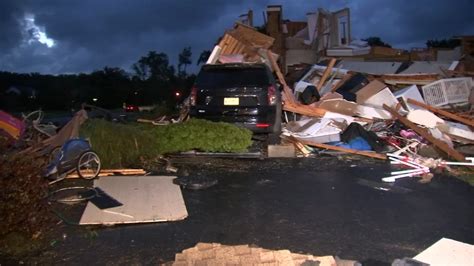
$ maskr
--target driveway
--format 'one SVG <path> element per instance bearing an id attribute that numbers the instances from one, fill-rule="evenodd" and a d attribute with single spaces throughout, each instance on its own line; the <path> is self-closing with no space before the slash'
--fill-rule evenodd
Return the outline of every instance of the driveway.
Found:
<path id="1" fill-rule="evenodd" d="M 365 265 L 391 263 L 395 258 L 412 257 L 443 237 L 474 244 L 474 234 L 473 187 L 454 178 L 436 174 L 431 183 L 421 184 L 412 178 L 400 179 L 393 186 L 380 182 L 380 178 L 389 174 L 389 165 L 385 162 L 356 157 L 321 157 L 301 159 L 273 159 L 259 160 L 237 159 L 181 158 L 173 160 L 182 175 L 199 178 L 205 177 L 218 178 L 218 185 L 202 190 L 182 190 L 189 217 L 179 222 L 88 228 L 63 225 L 58 231 L 64 231 L 65 235 L 41 253 L 31 258 L 31 262 L 75 265 L 94 264 L 128 264 L 145 265 L 173 260 L 174 254 L 201 242 L 216 242 L 229 245 L 251 244 L 268 249 L 288 249 L 293 252 L 321 255 L 336 255 L 342 258 L 360 260 Z"/>

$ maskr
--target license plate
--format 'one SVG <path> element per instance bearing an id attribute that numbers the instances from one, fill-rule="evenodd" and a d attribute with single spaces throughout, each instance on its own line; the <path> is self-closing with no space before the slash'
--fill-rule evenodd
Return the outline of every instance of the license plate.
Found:
<path id="1" fill-rule="evenodd" d="M 226 98 L 228 97 L 224 98 L 224 105 L 239 105 L 239 98 Z"/>

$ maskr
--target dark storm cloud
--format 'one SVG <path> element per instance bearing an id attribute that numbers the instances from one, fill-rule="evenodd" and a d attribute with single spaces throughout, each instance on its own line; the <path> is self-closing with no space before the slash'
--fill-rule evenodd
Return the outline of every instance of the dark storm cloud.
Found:
<path id="1" fill-rule="evenodd" d="M 333 11 L 346 6 L 351 7 L 352 32 L 354 37 L 380 36 L 385 41 L 395 46 L 423 46 L 426 39 L 451 37 L 452 35 L 473 34 L 474 20 L 470 17 L 474 6 L 470 0 L 446 1 L 407 1 L 403 0 L 393 1 L 362 0 L 358 1 L 340 0 L 308 1 L 274 1 L 264 0 L 258 1 L 244 0 L 232 1 L 210 0 L 194 1 L 190 0 L 170 1 L 143 0 L 139 1 L 125 0 L 92 0 L 74 1 L 52 0 L 39 1 L 29 0 L 2 0 L 0 4 L 0 70 L 52 73 L 87 72 L 107 66 L 118 66 L 128 70 L 131 65 L 150 50 L 167 53 L 172 63 L 176 64 L 178 53 L 185 47 L 192 46 L 194 62 L 202 50 L 211 49 L 217 38 L 232 25 L 236 18 L 250 8 L 254 10 L 256 24 L 262 24 L 262 12 L 267 4 L 283 4 L 284 17 L 293 20 L 305 20 L 306 12 L 314 12 L 319 6 Z M 38 42 L 26 43 L 24 39 L 25 33 L 22 29 L 22 20 L 25 14 L 33 14 L 37 25 L 44 28 L 48 36 L 56 41 L 56 45 L 50 49 Z"/>
<path id="2" fill-rule="evenodd" d="M 397 46 L 408 48 L 414 45 L 423 47 L 427 39 L 442 38 L 448 38 L 458 35 L 470 35 L 474 34 L 474 19 L 472 15 L 474 8 L 474 1 L 470 0 L 444 1 L 422 0 L 413 1 L 409 0 L 385 1 L 368 0 L 354 2 L 351 5 L 353 33 L 357 34 L 361 37 L 376 36 L 381 36 L 383 40 Z"/>
<path id="3" fill-rule="evenodd" d="M 4 53 L 7 52 L 7 53 L 14 47 L 18 45 L 21 38 L 21 31 L 20 24 L 17 18 L 22 14 L 21 10 L 18 5 L 14 1 L 10 1 L 1 2 L 0 7 L 0 51 Z"/>

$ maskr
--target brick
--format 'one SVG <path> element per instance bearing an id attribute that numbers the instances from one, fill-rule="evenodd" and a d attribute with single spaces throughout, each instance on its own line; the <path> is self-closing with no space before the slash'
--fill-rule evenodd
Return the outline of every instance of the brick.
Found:
<path id="1" fill-rule="evenodd" d="M 263 262 L 270 262 L 275 260 L 274 252 L 272 251 L 264 251 L 259 254 L 260 257 L 260 261 Z"/>
<path id="2" fill-rule="evenodd" d="M 182 253 L 187 255 L 188 254 L 193 254 L 199 251 L 198 250 L 196 247 L 191 247 L 193 248 L 189 248 L 187 249 L 182 251 Z"/>
<path id="3" fill-rule="evenodd" d="M 216 256 L 216 250 L 212 249 L 208 249 L 210 250 L 201 251 L 201 258 L 204 259 L 214 259 Z"/>
<path id="4" fill-rule="evenodd" d="M 223 246 L 216 250 L 216 258 L 226 258 L 231 257 L 235 255 L 235 249 L 233 247 L 229 246 Z"/>
<path id="5" fill-rule="evenodd" d="M 200 260 L 196 261 L 192 264 L 195 266 L 206 266 L 210 263 L 209 262 L 208 260 Z"/>
<path id="6" fill-rule="evenodd" d="M 237 245 L 239 246 L 235 246 L 234 249 L 235 254 L 239 255 L 244 254 L 249 254 L 250 252 L 250 247 L 249 249 L 248 245 Z"/>
<path id="7" fill-rule="evenodd" d="M 240 257 L 240 261 L 241 265 L 249 265 L 259 263 L 259 257 L 252 256 L 250 255 L 245 255 L 247 256 L 242 256 Z"/>
<path id="8" fill-rule="evenodd" d="M 289 250 L 279 250 L 274 252 L 275 259 L 280 262 L 287 260 L 291 260 L 292 259 L 291 254 Z"/>
<path id="9" fill-rule="evenodd" d="M 196 248 L 200 251 L 205 250 L 212 249 L 216 247 L 211 243 L 199 243 L 194 247 Z"/>
<path id="10" fill-rule="evenodd" d="M 187 256 L 182 253 L 179 253 L 175 254 L 175 261 L 185 261 Z"/>

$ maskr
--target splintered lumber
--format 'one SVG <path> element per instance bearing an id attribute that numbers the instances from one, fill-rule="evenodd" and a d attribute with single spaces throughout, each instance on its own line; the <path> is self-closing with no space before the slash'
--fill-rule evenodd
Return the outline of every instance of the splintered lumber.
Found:
<path id="1" fill-rule="evenodd" d="M 311 153 L 306 146 L 299 141 L 299 140 L 293 137 L 291 137 L 283 136 L 282 139 L 284 141 L 292 144 L 306 157 Z"/>
<path id="2" fill-rule="evenodd" d="M 335 58 L 331 58 L 331 59 L 328 65 L 323 73 L 323 74 L 318 83 L 316 87 L 318 91 L 318 92 L 322 90 L 321 89 L 329 76 L 337 60 Z"/>
<path id="3" fill-rule="evenodd" d="M 283 107 L 284 110 L 287 111 L 300 114 L 303 115 L 315 117 L 322 117 L 326 114 L 326 110 L 319 108 L 307 105 L 305 105 L 297 103 L 290 104 L 285 103 Z"/>
<path id="4" fill-rule="evenodd" d="M 299 142 L 303 144 L 319 148 L 338 151 L 354 154 L 365 156 L 378 159 L 386 160 L 387 156 L 386 155 L 374 152 L 363 151 L 352 149 L 341 147 L 325 144 L 315 142 L 301 139 L 295 139 Z M 289 137 L 292 138 L 294 137 Z"/>
<path id="5" fill-rule="evenodd" d="M 466 119 L 452 113 L 433 107 L 423 103 L 410 98 L 408 98 L 407 101 L 408 103 L 413 104 L 426 109 L 435 113 L 437 113 L 444 116 L 457 121 L 463 123 L 472 127 L 474 127 L 474 120 Z"/>
<path id="6" fill-rule="evenodd" d="M 465 161 L 465 156 L 450 147 L 444 142 L 432 136 L 426 129 L 419 127 L 415 124 L 406 118 L 402 116 L 397 112 L 395 110 L 384 104 L 383 108 L 392 114 L 393 117 L 397 119 L 405 125 L 427 140 L 450 156 L 458 161 Z"/>
<path id="7" fill-rule="evenodd" d="M 283 91 L 284 101 L 288 103 L 295 103 L 296 101 L 293 94 L 291 90 L 287 84 L 283 75 L 277 63 L 274 59 L 272 54 L 270 50 L 266 50 L 266 52 L 267 56 L 271 63 L 272 67 L 276 74 L 280 83 L 283 85 Z"/>

